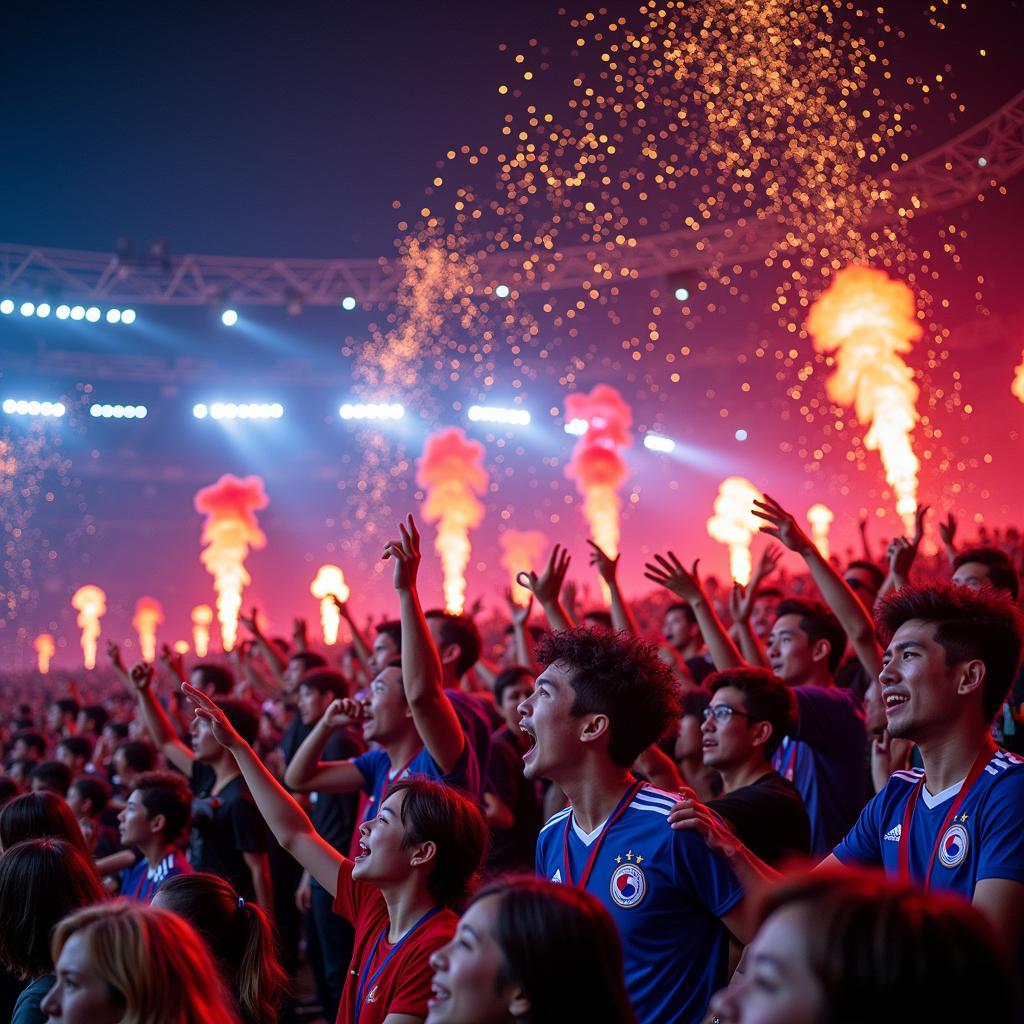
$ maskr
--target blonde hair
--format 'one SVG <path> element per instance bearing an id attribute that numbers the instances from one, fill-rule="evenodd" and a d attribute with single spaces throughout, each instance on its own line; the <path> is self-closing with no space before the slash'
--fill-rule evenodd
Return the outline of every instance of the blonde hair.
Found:
<path id="1" fill-rule="evenodd" d="M 238 1017 L 216 971 L 210 969 L 211 954 L 192 927 L 172 912 L 124 900 L 80 910 L 61 921 L 55 930 L 51 947 L 55 964 L 71 935 L 78 935 L 87 950 L 93 968 L 125 1006 L 122 1024 L 238 1024 Z"/>

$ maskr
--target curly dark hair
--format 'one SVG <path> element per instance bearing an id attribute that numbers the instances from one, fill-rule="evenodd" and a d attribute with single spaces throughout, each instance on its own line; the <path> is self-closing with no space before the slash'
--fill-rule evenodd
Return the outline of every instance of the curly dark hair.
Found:
<path id="1" fill-rule="evenodd" d="M 883 601 L 876 614 L 880 639 L 886 647 L 899 627 L 910 620 L 918 620 L 935 626 L 935 640 L 944 648 L 948 666 L 974 659 L 981 660 L 985 667 L 982 708 L 987 720 L 994 718 L 1006 698 L 1018 671 L 1024 646 L 1024 618 L 1016 606 L 990 589 L 975 590 L 950 584 L 925 587 L 906 587 Z"/>
<path id="2" fill-rule="evenodd" d="M 683 711 L 678 687 L 670 668 L 659 657 L 655 646 L 627 633 L 609 633 L 579 627 L 546 636 L 537 647 L 536 655 L 540 663 L 547 665 L 560 662 L 572 670 L 571 684 L 576 694 L 571 713 L 575 716 L 600 713 L 608 716 L 610 724 L 609 755 L 618 764 L 628 768 L 648 747 L 674 732 Z"/>

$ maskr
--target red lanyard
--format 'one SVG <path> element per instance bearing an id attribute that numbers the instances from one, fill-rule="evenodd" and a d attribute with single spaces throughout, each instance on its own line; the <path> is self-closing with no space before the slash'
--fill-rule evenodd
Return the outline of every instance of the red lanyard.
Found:
<path id="1" fill-rule="evenodd" d="M 607 833 L 615 823 L 624 813 L 637 793 L 645 784 L 641 781 L 637 781 L 628 790 L 604 825 L 591 851 L 578 887 L 585 889 L 599 852 Z M 569 851 L 569 833 L 572 826 L 573 815 L 571 811 L 566 819 L 563 846 L 563 880 L 566 884 L 575 885 L 572 876 Z"/>
<path id="2" fill-rule="evenodd" d="M 375 809 L 373 817 L 379 812 L 379 807 L 383 802 L 385 793 L 390 785 L 400 780 L 409 769 L 414 760 L 422 751 L 422 747 L 412 755 L 401 769 L 393 775 L 388 771 L 383 774 L 379 791 L 371 795 L 371 799 L 367 811 Z M 368 812 L 365 820 L 371 820 Z"/>
<path id="3" fill-rule="evenodd" d="M 940 845 L 947 830 L 955 818 L 963 802 L 984 770 L 995 751 L 995 745 L 989 740 L 979 753 L 970 771 L 937 832 L 925 875 L 921 883 L 926 890 L 930 887 L 930 880 L 934 864 Z M 898 850 L 899 878 L 905 883 L 911 882 L 910 865 L 910 834 L 914 812 L 926 779 L 922 776 L 908 799 L 902 822 Z"/>

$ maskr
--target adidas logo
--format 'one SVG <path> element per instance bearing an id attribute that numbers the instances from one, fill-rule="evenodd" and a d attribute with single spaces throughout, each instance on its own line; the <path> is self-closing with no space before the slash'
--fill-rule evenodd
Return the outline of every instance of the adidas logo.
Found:
<path id="1" fill-rule="evenodd" d="M 892 841 L 899 842 L 902 828 L 901 824 L 897 824 L 894 828 L 890 829 L 883 837 L 885 841 Z"/>

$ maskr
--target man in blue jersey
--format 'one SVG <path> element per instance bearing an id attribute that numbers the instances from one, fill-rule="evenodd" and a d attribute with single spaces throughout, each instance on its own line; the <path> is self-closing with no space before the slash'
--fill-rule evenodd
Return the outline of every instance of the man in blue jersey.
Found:
<path id="1" fill-rule="evenodd" d="M 544 639 L 536 653 L 546 666 L 532 695 L 520 704 L 521 726 L 534 742 L 523 756 L 526 777 L 550 779 L 564 790 L 571 805 L 549 819 L 537 843 L 536 870 L 545 878 L 587 889 L 609 909 L 622 937 L 626 984 L 639 1021 L 651 1024 L 684 1024 L 701 1020 L 714 990 L 725 981 L 730 933 L 744 943 L 751 931 L 747 905 L 734 874 L 697 834 L 671 831 L 666 818 L 677 797 L 635 780 L 629 768 L 644 751 L 675 728 L 680 714 L 679 695 L 670 669 L 659 659 L 655 648 L 634 637 L 571 628 Z"/>
<path id="2" fill-rule="evenodd" d="M 374 677 L 365 709 L 351 700 L 333 701 L 298 751 L 286 771 L 285 783 L 295 791 L 348 792 L 363 789 L 370 795 L 365 820 L 374 818 L 390 783 L 408 776 L 420 776 L 448 781 L 480 800 L 482 783 L 474 749 L 462 727 L 454 705 L 444 689 L 441 663 L 419 601 L 416 579 L 421 557 L 418 532 L 411 516 L 399 527 L 401 536 L 387 545 L 383 556 L 394 563 L 394 586 L 400 597 L 402 634 L 400 663 L 391 663 Z M 376 743 L 379 748 L 347 761 L 319 761 L 333 729 L 361 720 L 363 740 Z"/>

